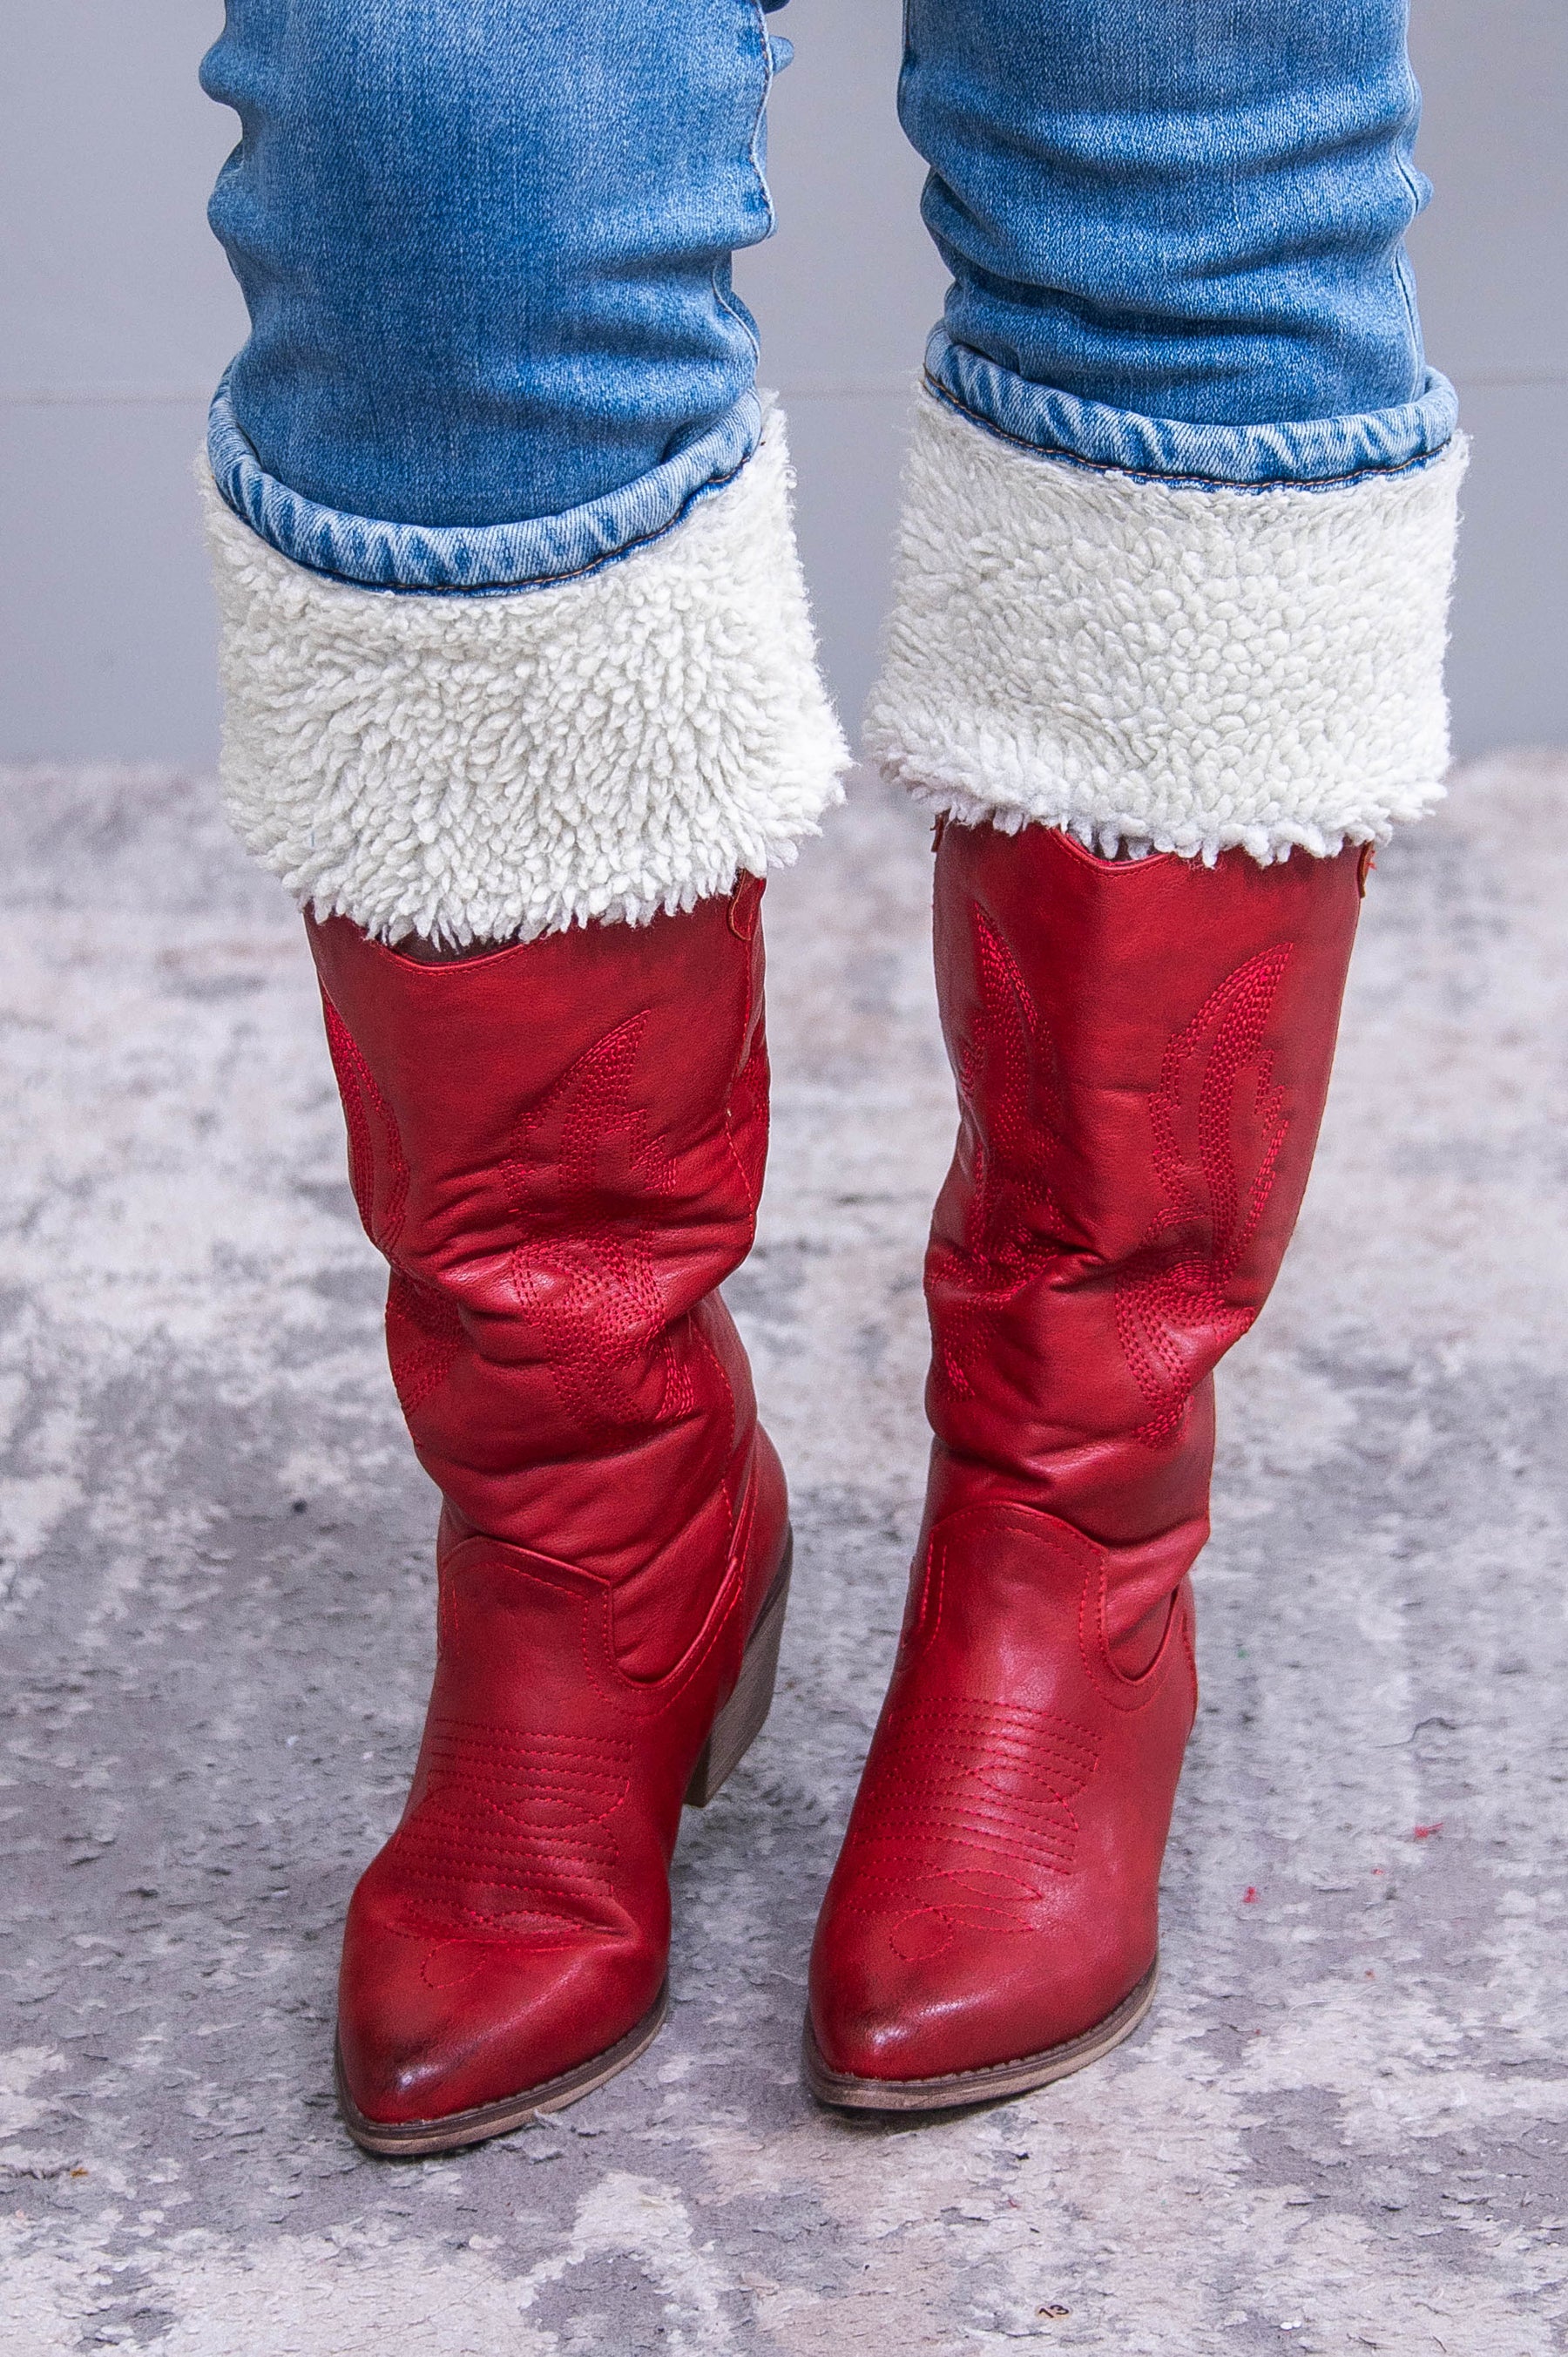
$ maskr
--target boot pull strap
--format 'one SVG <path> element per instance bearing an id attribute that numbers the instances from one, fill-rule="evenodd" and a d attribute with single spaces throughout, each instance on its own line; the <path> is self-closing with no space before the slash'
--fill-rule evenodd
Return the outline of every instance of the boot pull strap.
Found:
<path id="1" fill-rule="evenodd" d="M 732 892 L 728 914 L 729 928 L 739 940 L 750 942 L 757 931 L 761 897 L 766 885 L 763 878 L 749 873 L 743 875 Z"/>

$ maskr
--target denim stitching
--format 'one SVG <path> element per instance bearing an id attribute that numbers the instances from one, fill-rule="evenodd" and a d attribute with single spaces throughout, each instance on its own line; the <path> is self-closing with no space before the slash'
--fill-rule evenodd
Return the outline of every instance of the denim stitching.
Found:
<path id="1" fill-rule="evenodd" d="M 685 521 L 696 504 L 735 482 L 756 454 L 753 448 L 727 473 L 697 486 L 669 522 L 569 572 L 542 574 L 511 581 L 469 587 L 371 583 L 312 564 L 266 538 L 229 497 L 223 482 L 214 474 L 215 486 L 227 507 L 247 529 L 305 573 L 372 596 L 392 597 L 415 597 L 462 598 L 488 598 L 526 594 L 590 577 L 664 540 Z"/>
<path id="2" fill-rule="evenodd" d="M 1343 475 L 1305 479 L 1283 475 L 1256 482 L 1240 482 L 1221 477 L 1165 474 L 1156 469 L 1126 468 L 1059 448 L 1028 442 L 972 408 L 923 368 L 922 384 L 937 400 L 996 438 L 1037 458 L 1093 473 L 1118 477 L 1127 481 L 1155 483 L 1208 491 L 1222 490 L 1262 496 L 1284 488 L 1308 493 L 1329 490 L 1369 479 L 1414 474 L 1437 462 L 1451 445 L 1452 436 L 1435 449 L 1395 465 L 1363 467 Z"/>

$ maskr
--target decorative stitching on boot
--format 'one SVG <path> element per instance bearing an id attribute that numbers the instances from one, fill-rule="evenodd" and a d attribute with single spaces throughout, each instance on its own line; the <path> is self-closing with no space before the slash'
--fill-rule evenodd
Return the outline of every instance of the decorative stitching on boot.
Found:
<path id="1" fill-rule="evenodd" d="M 389 1286 L 386 1312 L 386 1335 L 389 1361 L 399 1402 L 406 1419 L 412 1419 L 419 1408 L 446 1380 L 462 1353 L 464 1335 L 460 1313 L 435 1287 L 417 1280 L 394 1265 Z"/>
<path id="2" fill-rule="evenodd" d="M 509 1257 L 509 1273 L 521 1311 L 539 1335 L 542 1356 L 571 1415 L 590 1434 L 678 1419 L 697 1406 L 690 1361 L 676 1351 L 666 1329 L 671 1315 L 656 1260 L 637 1232 L 648 1200 L 677 1198 L 680 1172 L 632 1099 L 630 1083 L 650 1013 L 644 1009 L 601 1036 L 578 1056 L 522 1124 L 518 1148 L 506 1166 L 511 1206 L 525 1232 Z M 643 1393 L 650 1367 L 658 1367 L 660 1396 L 651 1412 Z"/>
<path id="3" fill-rule="evenodd" d="M 1155 1414 L 1132 1436 L 1146 1447 L 1163 1447 L 1176 1434 L 1195 1386 L 1255 1319 L 1257 1307 L 1230 1302 L 1226 1290 L 1244 1262 L 1266 1210 L 1289 1125 L 1283 1091 L 1272 1085 L 1273 1062 L 1262 1038 L 1294 946 L 1286 942 L 1261 952 L 1230 973 L 1167 1048 L 1150 1107 L 1153 1166 L 1167 1204 L 1116 1283 L 1116 1327 L 1128 1368 Z M 1238 1157 L 1236 1139 L 1243 1081 L 1250 1069 L 1255 1075 L 1249 1159 Z"/>
<path id="4" fill-rule="evenodd" d="M 891 1760 L 879 1761 L 874 1807 L 868 1821 L 852 1830 L 848 1845 L 859 1858 L 884 1849 L 929 1854 L 939 1846 L 955 1846 L 1028 1872 L 1071 1873 L 1080 1825 L 1069 1803 L 1087 1787 L 1099 1763 L 1099 1748 L 1089 1732 L 1057 1714 L 978 1698 L 967 1699 L 897 1714 L 890 1731 Z M 900 1874 L 890 1865 L 867 1881 L 886 1893 L 916 1893 L 932 1869 Z M 1032 1896 L 1026 1881 L 1017 1890 Z"/>
<path id="5" fill-rule="evenodd" d="M 612 1905 L 619 1845 L 607 1827 L 629 1795 L 633 1761 L 632 1745 L 625 1741 L 526 1732 L 437 1718 L 427 1733 L 428 1788 L 393 1841 L 400 1879 L 435 1907 L 442 1917 L 514 1937 L 534 1930 L 603 1928 L 607 1907 Z M 515 1893 L 519 1904 L 481 1902 L 476 1892 Z"/>

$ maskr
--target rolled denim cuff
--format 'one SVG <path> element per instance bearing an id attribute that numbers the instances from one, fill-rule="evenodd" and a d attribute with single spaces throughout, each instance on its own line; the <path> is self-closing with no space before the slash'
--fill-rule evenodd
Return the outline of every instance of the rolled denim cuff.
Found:
<path id="1" fill-rule="evenodd" d="M 1033 451 L 1099 468 L 1183 484 L 1249 487 L 1337 483 L 1415 466 L 1442 451 L 1456 431 L 1457 393 L 1446 379 L 1431 369 L 1417 400 L 1373 413 L 1236 426 L 1141 416 L 1032 382 L 953 341 L 940 325 L 929 338 L 925 359 L 926 385 L 933 394 L 992 433 Z"/>
<path id="2" fill-rule="evenodd" d="M 320 505 L 266 472 L 234 414 L 227 372 L 209 408 L 207 449 L 212 477 L 225 503 L 272 549 L 312 572 L 364 587 L 418 594 L 484 594 L 556 584 L 586 575 L 658 540 L 680 522 L 693 503 L 733 481 L 757 447 L 764 420 L 761 400 L 748 391 L 731 410 L 666 461 L 628 486 L 558 514 L 489 526 L 428 526 L 371 519 Z"/>

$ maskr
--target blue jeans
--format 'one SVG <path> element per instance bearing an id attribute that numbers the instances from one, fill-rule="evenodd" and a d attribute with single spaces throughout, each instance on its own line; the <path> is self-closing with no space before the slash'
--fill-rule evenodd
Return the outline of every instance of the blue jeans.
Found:
<path id="1" fill-rule="evenodd" d="M 228 0 L 226 29 L 204 63 L 205 88 L 239 113 L 243 136 L 219 179 L 210 215 L 247 296 L 252 331 L 215 398 L 209 450 L 222 498 L 265 542 L 315 573 L 400 591 L 492 591 L 574 578 L 655 540 L 745 466 L 760 436 L 756 327 L 731 287 L 731 254 L 771 231 L 764 126 L 769 82 L 789 53 L 750 0 Z M 1419 101 L 1405 54 L 1406 0 L 908 0 L 901 120 L 930 167 L 923 211 L 954 280 L 925 361 L 929 388 L 955 411 L 1024 448 L 1184 483 L 1326 484 L 1419 465 L 1454 433 L 1454 393 L 1425 363 L 1402 237 L 1426 194 L 1411 159 Z"/>

